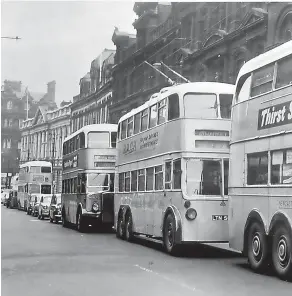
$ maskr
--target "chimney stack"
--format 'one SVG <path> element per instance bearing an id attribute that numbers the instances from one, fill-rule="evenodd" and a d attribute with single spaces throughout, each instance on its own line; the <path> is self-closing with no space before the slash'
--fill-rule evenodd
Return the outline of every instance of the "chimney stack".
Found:
<path id="1" fill-rule="evenodd" d="M 56 85 L 56 81 L 50 81 L 52 82 L 48 82 L 47 85 L 47 94 L 49 98 L 49 101 L 54 102 L 55 102 L 55 95 Z"/>

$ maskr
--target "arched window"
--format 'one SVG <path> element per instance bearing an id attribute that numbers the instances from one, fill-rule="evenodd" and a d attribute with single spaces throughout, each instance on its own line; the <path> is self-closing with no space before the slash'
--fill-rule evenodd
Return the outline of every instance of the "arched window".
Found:
<path id="1" fill-rule="evenodd" d="M 284 42 L 288 41 L 292 39 L 292 11 L 291 11 L 287 13 L 279 27 L 278 36 L 280 42 Z"/>

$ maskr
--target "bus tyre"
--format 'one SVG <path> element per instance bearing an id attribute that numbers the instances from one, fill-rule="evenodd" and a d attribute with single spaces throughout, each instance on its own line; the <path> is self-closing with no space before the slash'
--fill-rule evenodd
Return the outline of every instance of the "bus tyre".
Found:
<path id="1" fill-rule="evenodd" d="M 124 221 L 123 216 L 121 213 L 118 217 L 117 226 L 116 234 L 117 238 L 124 239 L 125 239 L 125 225 Z"/>
<path id="2" fill-rule="evenodd" d="M 174 214 L 169 213 L 165 221 L 163 231 L 163 241 L 166 252 L 172 255 L 177 255 L 179 251 L 179 246 L 175 241 L 175 236 L 176 228 L 175 219 L 173 215 Z"/>
<path id="3" fill-rule="evenodd" d="M 265 233 L 264 227 L 257 221 L 251 223 L 251 225 L 248 230 L 247 253 L 248 260 L 251 267 L 255 272 L 264 272 L 268 265 L 268 257 L 269 253 L 268 248 L 268 242 L 267 237 Z"/>
<path id="4" fill-rule="evenodd" d="M 281 279 L 285 280 L 292 281 L 292 236 L 288 229 L 284 225 L 280 225 L 273 235 L 272 248 L 272 257 L 274 268 L 277 274 Z"/>
<path id="5" fill-rule="evenodd" d="M 63 207 L 62 212 L 62 225 L 64 228 L 67 227 L 68 223 L 66 219 L 65 209 Z"/>
<path id="6" fill-rule="evenodd" d="M 133 240 L 133 224 L 132 217 L 131 213 L 129 213 L 126 215 L 125 224 L 125 239 L 129 242 Z"/>
<path id="7" fill-rule="evenodd" d="M 84 232 L 84 217 L 83 219 L 81 210 L 78 210 L 76 220 L 76 227 L 79 232 Z"/>

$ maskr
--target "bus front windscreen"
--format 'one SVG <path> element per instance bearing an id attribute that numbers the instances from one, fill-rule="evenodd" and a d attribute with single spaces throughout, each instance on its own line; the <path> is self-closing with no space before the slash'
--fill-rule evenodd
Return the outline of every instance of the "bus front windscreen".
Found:
<path id="1" fill-rule="evenodd" d="M 201 195 L 212 196 L 216 195 L 219 196 L 228 194 L 228 160 L 224 160 L 224 162 L 220 159 L 204 159 L 190 158 L 186 160 L 186 192 L 188 196 L 192 197 L 195 195 Z M 223 186 L 222 169 L 223 164 L 224 178 L 225 183 Z M 222 189 L 224 185 L 224 194 Z"/>
<path id="2" fill-rule="evenodd" d="M 114 174 L 93 173 L 92 173 L 87 175 L 87 188 L 88 192 L 94 192 L 109 191 L 113 191 L 113 184 Z"/>
<path id="3" fill-rule="evenodd" d="M 217 98 L 216 94 L 204 93 L 187 93 L 184 97 L 184 109 L 185 117 L 188 118 L 218 118 L 218 113 Z"/>

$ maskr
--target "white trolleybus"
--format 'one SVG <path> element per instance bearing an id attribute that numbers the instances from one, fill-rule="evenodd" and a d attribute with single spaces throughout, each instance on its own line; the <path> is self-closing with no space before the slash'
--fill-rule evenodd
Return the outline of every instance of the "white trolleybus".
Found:
<path id="1" fill-rule="evenodd" d="M 292 40 L 265 53 L 247 62 L 239 72 L 236 85 L 236 91 L 232 113 L 232 130 L 230 152 L 231 159 L 229 180 L 230 216 L 229 227 L 231 247 L 246 254 L 250 265 L 257 272 L 264 271 L 271 262 L 277 274 L 284 279 L 292 280 Z"/>
<path id="2" fill-rule="evenodd" d="M 76 225 L 77 231 L 84 231 L 88 225 L 97 226 L 102 226 L 104 228 L 112 228 L 114 219 L 113 201 L 114 181 L 116 154 L 117 125 L 109 124 L 92 124 L 84 127 L 75 132 L 64 140 L 63 147 L 63 164 L 62 187 L 62 216 L 63 226 L 67 226 L 68 223 Z"/>
<path id="3" fill-rule="evenodd" d="M 153 240 L 163 241 L 167 253 L 174 254 L 182 244 L 195 243 L 228 242 L 228 208 L 227 203 L 229 147 L 231 109 L 235 86 L 228 84 L 205 82 L 183 84 L 164 88 L 159 93 L 152 95 L 149 101 L 125 115 L 118 122 L 118 137 L 115 188 L 115 226 L 118 237 L 131 240 L 135 234 Z"/>
<path id="4" fill-rule="evenodd" d="M 27 204 L 29 196 L 36 196 L 39 201 L 42 196 L 51 195 L 52 177 L 52 163 L 45 161 L 31 161 L 21 165 L 20 166 L 18 181 L 18 209 L 22 209 L 27 210 Z"/>

